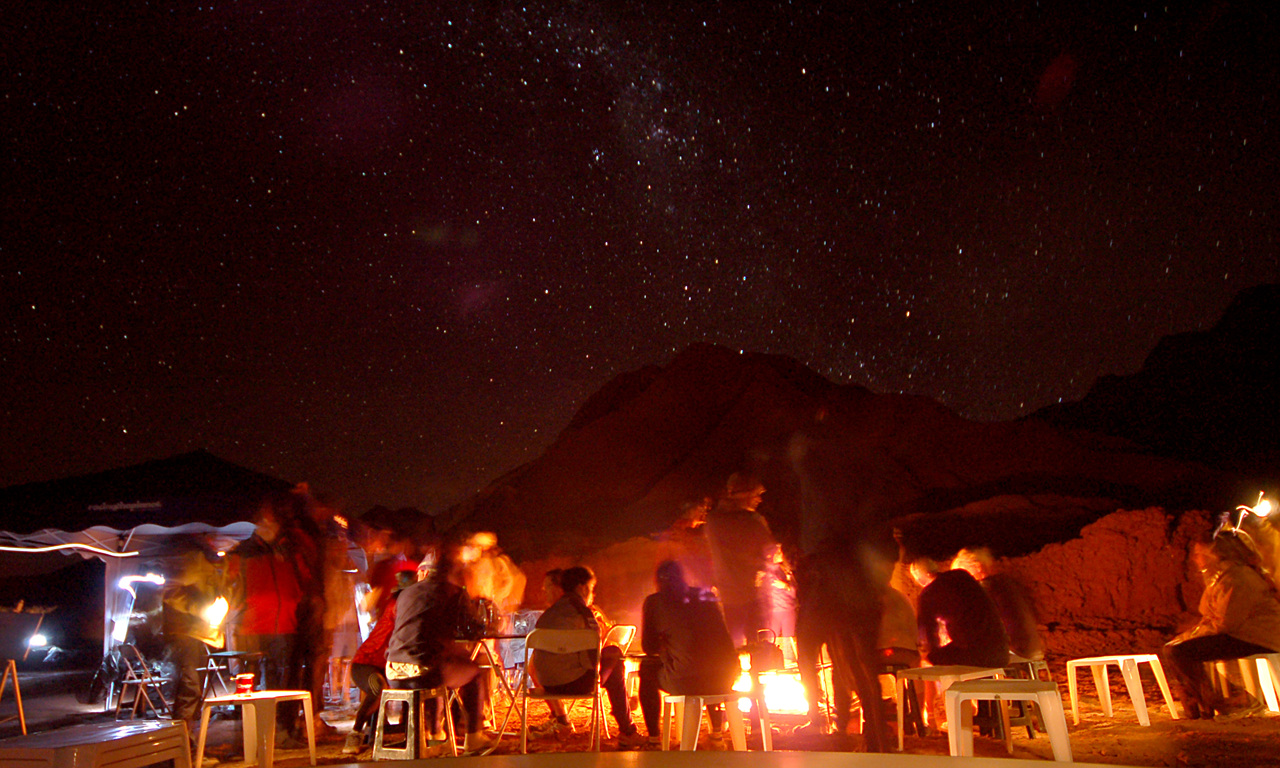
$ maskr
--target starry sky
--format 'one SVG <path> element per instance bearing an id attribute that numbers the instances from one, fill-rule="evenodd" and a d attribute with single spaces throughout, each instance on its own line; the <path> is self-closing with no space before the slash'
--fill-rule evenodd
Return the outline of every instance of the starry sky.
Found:
<path id="1" fill-rule="evenodd" d="M 792 356 L 835 381 L 931 397 L 973 419 L 1006 420 L 1085 393 L 1099 375 L 1133 373 L 1162 335 L 1210 328 L 1238 290 L 1277 279 L 1277 13 L 1265 2 L 682 2 L 378 0 L 60 0 L 4 4 L 0 151 L 5 176 L 0 231 L 0 486 L 98 471 L 198 448 L 341 498 L 357 513 L 374 503 L 437 511 L 545 450 L 588 395 L 620 373 L 669 359 L 695 341 Z"/>

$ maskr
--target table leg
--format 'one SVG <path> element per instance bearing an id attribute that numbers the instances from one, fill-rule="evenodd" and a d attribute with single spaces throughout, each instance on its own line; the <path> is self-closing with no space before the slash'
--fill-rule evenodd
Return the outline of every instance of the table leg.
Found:
<path id="1" fill-rule="evenodd" d="M 1140 680 L 1136 659 L 1129 658 L 1123 660 L 1121 664 L 1121 670 L 1129 695 L 1133 702 L 1139 722 L 1142 726 L 1150 726 L 1150 720 Z"/>
<path id="2" fill-rule="evenodd" d="M 277 703 L 273 698 L 250 702 L 254 711 L 252 719 L 254 726 L 256 738 L 255 749 L 258 768 L 272 768 L 274 761 Z M 249 730 L 246 726 L 246 741 L 247 743 Z M 246 759 L 248 751 L 248 746 L 246 742 Z M 245 718 L 247 723 L 251 718 Z"/>
<path id="3" fill-rule="evenodd" d="M 904 708 L 907 679 L 903 677 L 895 675 L 896 698 L 898 735 L 898 752 L 904 751 L 905 713 L 905 706 Z"/>
<path id="4" fill-rule="evenodd" d="M 1151 660 L 1151 666 L 1165 700 L 1165 702 L 1171 713 L 1172 719 L 1179 719 L 1178 709 L 1160 661 L 1158 657 Z"/>
<path id="5" fill-rule="evenodd" d="M 1077 665 L 1073 662 L 1068 662 L 1067 667 L 1069 694 L 1073 715 L 1074 724 L 1079 726 L 1080 722 L 1078 704 L 1077 675 Z"/>
<path id="6" fill-rule="evenodd" d="M 1104 714 L 1108 717 L 1112 717 L 1113 713 L 1112 702 L 1110 693 L 1106 663 L 1100 664 L 1092 664 L 1090 667 L 1095 684 L 1096 691 L 1100 701 Z"/>
<path id="7" fill-rule="evenodd" d="M 307 693 L 302 703 L 308 743 L 310 762 L 312 766 L 316 765 L 316 758 L 315 735 L 312 705 L 310 693 Z"/>
<path id="8" fill-rule="evenodd" d="M 202 704 L 201 711 L 201 719 L 200 732 L 197 741 L 197 750 L 195 760 L 195 766 L 198 768 L 202 765 L 208 730 L 208 725 L 211 711 L 209 706 Z"/>

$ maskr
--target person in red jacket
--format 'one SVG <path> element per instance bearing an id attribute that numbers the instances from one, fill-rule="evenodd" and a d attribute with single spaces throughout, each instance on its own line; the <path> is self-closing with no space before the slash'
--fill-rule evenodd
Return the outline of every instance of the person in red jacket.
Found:
<path id="1" fill-rule="evenodd" d="M 308 581 L 305 559 L 285 534 L 287 523 L 299 514 L 300 497 L 287 492 L 267 497 L 254 515 L 255 533 L 229 553 L 229 577 L 234 585 L 237 650 L 247 653 L 261 653 L 259 680 L 261 689 L 306 689 L 297 666 L 289 663 L 293 659 L 297 638 L 299 608 L 303 599 L 302 585 Z M 277 708 L 278 738 L 282 746 L 294 746 L 293 742 L 301 743 L 294 732 L 299 710 L 295 703 L 290 702 Z"/>
<path id="2" fill-rule="evenodd" d="M 391 593 L 392 597 L 366 639 L 358 648 L 351 660 L 351 677 L 361 694 L 352 729 L 346 739 L 342 754 L 354 755 L 359 753 L 369 741 L 369 732 L 383 690 L 388 685 L 385 671 L 389 641 L 396 623 L 397 597 L 401 589 L 416 582 L 416 567 L 406 562 L 397 573 L 398 585 Z"/>

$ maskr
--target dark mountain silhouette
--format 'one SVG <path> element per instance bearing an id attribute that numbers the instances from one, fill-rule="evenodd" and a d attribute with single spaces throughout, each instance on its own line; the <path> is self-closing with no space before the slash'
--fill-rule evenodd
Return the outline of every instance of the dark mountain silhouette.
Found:
<path id="1" fill-rule="evenodd" d="M 1251 288 L 1238 295 L 1215 327 L 1205 332 L 1183 333 L 1161 339 L 1138 372 L 1128 376 L 1107 376 L 1098 380 L 1082 401 L 1051 406 L 1037 412 L 1032 417 L 1063 428 L 1081 429 L 1128 439 L 1156 454 L 1198 461 L 1257 479 L 1273 477 L 1280 457 L 1280 410 L 1276 405 L 1276 385 L 1280 375 L 1280 285 L 1270 284 Z"/>
<path id="2" fill-rule="evenodd" d="M 872 392 L 862 387 L 834 384 L 791 359 L 700 345 L 685 350 L 664 367 L 650 366 L 620 376 L 590 398 L 547 452 L 441 516 L 440 524 L 494 530 L 515 558 L 582 557 L 624 540 L 662 533 L 702 499 L 716 495 L 731 472 L 747 469 L 758 473 L 768 488 L 762 509 L 778 538 L 792 551 L 812 550 L 827 541 L 873 536 L 885 541 L 889 526 L 901 527 L 915 552 L 947 554 L 964 545 L 985 544 L 1002 554 L 1022 554 L 1077 535 L 1083 526 L 1120 507 L 1220 507 L 1234 504 L 1235 481 L 1225 472 L 1185 458 L 1165 457 L 1130 440 L 1055 425 L 1042 418 L 991 424 L 969 421 L 928 398 Z"/>

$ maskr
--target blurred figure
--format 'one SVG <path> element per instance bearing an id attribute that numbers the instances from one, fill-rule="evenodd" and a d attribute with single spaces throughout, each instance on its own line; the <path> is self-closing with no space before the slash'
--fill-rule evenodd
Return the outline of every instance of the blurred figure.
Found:
<path id="1" fill-rule="evenodd" d="M 1009 664 L 1008 641 L 996 606 L 987 593 L 969 573 L 960 569 L 941 570 L 936 561 L 920 557 L 911 564 L 912 575 L 922 587 L 918 600 L 917 622 L 919 646 L 930 665 L 962 665 L 1003 668 Z"/>
<path id="2" fill-rule="evenodd" d="M 173 711 L 173 719 L 186 721 L 190 735 L 196 734 L 195 722 L 204 699 L 203 686 L 200 670 L 204 667 L 209 651 L 223 649 L 225 642 L 223 622 L 228 610 L 224 565 L 205 534 L 181 538 L 176 546 L 177 553 L 166 573 L 162 601 L 163 632 L 169 649 L 169 656 L 176 669 Z"/>
<path id="3" fill-rule="evenodd" d="M 774 544 L 770 549 L 764 570 L 758 576 L 758 594 L 760 602 L 760 619 L 761 627 L 770 630 L 776 638 L 795 638 L 795 632 L 797 601 L 793 574 L 780 545 Z"/>
<path id="4" fill-rule="evenodd" d="M 386 676 L 387 654 L 390 638 L 396 623 L 397 602 L 393 598 L 388 604 L 367 638 L 354 653 L 351 664 L 351 678 L 361 693 L 351 732 L 347 735 L 342 754 L 356 755 L 369 743 L 374 714 L 379 703 L 382 690 L 388 685 Z M 406 567 L 397 573 L 398 586 L 393 592 L 393 597 L 398 597 L 399 591 L 417 582 L 416 568 Z"/>
<path id="5" fill-rule="evenodd" d="M 754 639 L 756 630 L 761 627 L 759 586 L 761 573 L 767 570 L 776 543 L 764 518 L 757 511 L 766 489 L 756 476 L 745 473 L 734 473 L 727 481 L 723 496 L 707 515 L 704 529 L 711 555 L 714 584 L 719 594 L 727 627 L 736 646 L 741 646 Z"/>
<path id="6" fill-rule="evenodd" d="M 367 576 L 368 591 L 364 595 L 360 608 L 370 616 L 371 622 L 376 622 L 381 612 L 393 598 L 392 594 L 397 588 L 397 574 L 406 565 L 415 569 L 418 563 L 408 556 L 410 545 L 409 538 L 398 532 L 383 528 L 370 528 L 365 538 L 364 547 L 369 565 Z"/>
<path id="7" fill-rule="evenodd" d="M 1213 719 L 1215 713 L 1225 714 L 1225 702 L 1206 675 L 1204 663 L 1280 652 L 1280 604 L 1274 588 L 1258 569 L 1258 554 L 1245 539 L 1223 530 L 1211 539 L 1198 541 L 1192 547 L 1191 560 L 1206 581 L 1199 605 L 1200 620 L 1194 627 L 1180 634 L 1164 646 L 1163 653 L 1180 688 L 1187 718 Z"/>
<path id="8" fill-rule="evenodd" d="M 437 559 L 428 557 L 418 571 L 418 581 L 400 591 L 396 601 L 395 625 L 388 642 L 386 671 L 389 686 L 396 689 L 426 689 L 444 685 L 459 692 L 466 720 L 465 753 L 474 754 L 487 750 L 494 743 L 483 731 L 484 692 L 480 680 L 480 667 L 470 659 L 468 649 L 456 641 L 460 639 L 475 640 L 483 635 L 486 626 L 478 602 L 466 592 L 462 544 L 446 543 Z M 444 733 L 438 702 L 428 702 L 431 727 L 430 738 L 436 748 L 453 735 Z"/>
<path id="9" fill-rule="evenodd" d="M 272 495 L 263 501 L 254 516 L 255 533 L 229 553 L 228 575 L 233 584 L 237 651 L 260 654 L 260 689 L 303 689 L 300 668 L 294 664 L 296 657 L 299 609 L 305 598 L 302 585 L 309 580 L 308 559 L 298 552 L 297 541 L 286 536 L 286 525 L 302 516 L 300 498 L 288 491 Z M 295 729 L 300 709 L 296 702 L 286 702 L 277 708 L 278 743 L 296 749 L 303 744 Z"/>
<path id="10" fill-rule="evenodd" d="M 1020 657 L 1029 660 L 1043 660 L 1045 651 L 1038 630 L 1038 622 L 1033 603 L 1025 587 L 1008 573 L 996 571 L 990 551 L 986 547 L 975 549 L 961 549 L 953 559 L 952 567 L 966 571 L 981 584 L 996 606 L 1008 638 L 1010 651 Z"/>
<path id="11" fill-rule="evenodd" d="M 537 629 L 593 629 L 603 637 L 605 632 L 591 608 L 594 600 L 595 574 L 584 565 L 567 568 L 561 575 L 562 597 L 546 610 L 535 624 Z M 535 679 L 549 693 L 572 694 L 590 694 L 594 692 L 596 659 L 594 653 L 557 654 L 535 649 L 530 661 Z M 646 741 L 632 721 L 625 686 L 625 666 L 621 651 L 615 644 L 603 649 L 599 656 L 600 684 L 608 696 L 611 713 L 618 726 L 618 744 L 620 749 L 636 748 Z M 562 723 L 561 715 L 556 711 L 556 720 Z"/>
<path id="12" fill-rule="evenodd" d="M 713 594 L 687 585 L 681 566 L 677 562 L 669 560 L 659 564 L 655 574 L 656 592 L 645 598 L 642 609 L 641 648 L 650 657 L 641 661 L 639 695 L 642 713 L 651 744 L 655 743 L 660 735 L 661 691 L 676 694 L 729 694 L 741 671 L 738 655 Z M 718 707 L 708 709 L 713 740 L 722 733 L 723 711 Z"/>
<path id="13" fill-rule="evenodd" d="M 853 693 L 857 693 L 859 701 L 872 702 L 881 697 L 876 675 L 880 665 L 876 651 L 882 629 L 884 608 L 882 593 L 887 588 L 876 575 L 882 570 L 863 562 L 872 557 L 854 544 L 832 546 L 806 556 L 797 572 L 799 591 L 799 610 L 797 624 L 797 652 L 801 677 L 810 709 L 810 722 L 797 731 L 802 734 L 819 734 L 825 731 L 818 666 L 823 645 L 827 647 L 831 662 L 833 695 L 831 706 L 834 730 L 839 734 L 847 731 Z M 868 751 L 882 752 L 887 742 L 887 725 L 882 708 L 869 705 L 863 709 L 866 720 L 864 732 Z"/>

